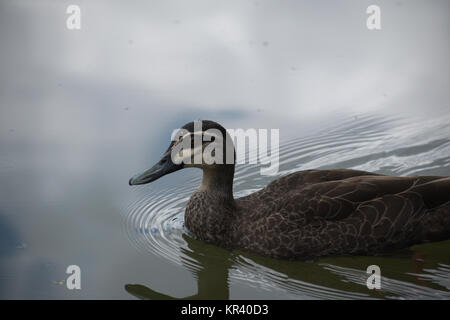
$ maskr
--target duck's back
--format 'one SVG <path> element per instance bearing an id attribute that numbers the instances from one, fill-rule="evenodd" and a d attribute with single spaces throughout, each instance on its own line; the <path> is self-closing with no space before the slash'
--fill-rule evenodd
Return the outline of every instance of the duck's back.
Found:
<path id="1" fill-rule="evenodd" d="M 394 248 L 404 247 L 427 240 L 437 240 L 450 238 L 450 178 L 434 177 L 394 177 L 354 170 L 339 169 L 337 170 L 312 170 L 296 172 L 276 180 L 263 189 L 248 196 L 236 200 L 238 211 L 233 237 L 237 246 L 274 257 L 293 258 L 340 254 L 374 254 Z"/>

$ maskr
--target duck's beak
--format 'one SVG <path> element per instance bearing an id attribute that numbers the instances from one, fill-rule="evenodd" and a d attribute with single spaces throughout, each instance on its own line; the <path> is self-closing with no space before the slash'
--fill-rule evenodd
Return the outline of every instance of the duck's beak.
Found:
<path id="1" fill-rule="evenodd" d="M 159 162 L 151 168 L 140 174 L 136 175 L 129 180 L 129 185 L 137 185 L 146 184 L 154 181 L 165 175 L 181 169 L 184 167 L 180 164 L 178 165 L 173 163 L 171 157 L 171 149 L 169 148 L 164 154 Z"/>

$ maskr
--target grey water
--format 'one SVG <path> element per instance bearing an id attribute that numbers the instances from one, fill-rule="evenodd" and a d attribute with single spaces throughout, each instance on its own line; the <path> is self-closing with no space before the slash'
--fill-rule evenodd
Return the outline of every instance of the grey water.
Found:
<path id="1" fill-rule="evenodd" d="M 47 1 L 1 1 L 0 6 L 0 299 L 9 299 L 439 299 L 450 299 L 450 240 L 419 245 L 378 256 L 343 256 L 304 261 L 275 260 L 238 250 L 231 251 L 195 240 L 184 228 L 184 206 L 201 181 L 201 170 L 185 169 L 162 178 L 149 185 L 129 187 L 128 178 L 154 164 L 168 146 L 172 130 L 196 119 L 212 119 L 231 129 L 280 129 L 280 166 L 276 176 L 261 176 L 259 163 L 237 165 L 234 187 L 235 198 L 261 189 L 272 180 L 295 171 L 308 169 L 349 168 L 399 176 L 432 175 L 450 176 L 449 47 L 448 1 L 436 1 L 431 7 L 426 1 L 380 2 L 385 19 L 381 33 L 369 33 L 365 26 L 365 9 L 371 2 L 302 2 L 230 1 L 216 8 L 201 0 L 192 4 L 137 1 L 134 7 L 121 2 L 80 1 L 84 23 L 80 31 L 68 31 L 65 26 L 67 3 Z M 371 265 L 381 266 L 381 290 L 368 290 L 366 268 Z M 68 290 L 66 268 L 75 264 L 81 269 L 81 289 Z M 407 25 L 414 20 L 416 29 Z"/>
<path id="2" fill-rule="evenodd" d="M 87 298 L 157 298 L 278 299 L 355 299 L 380 298 L 405 299 L 412 298 L 435 299 L 450 298 L 450 241 L 423 244 L 377 257 L 337 257 L 295 262 L 271 259 L 239 251 L 230 251 L 193 239 L 183 227 L 184 207 L 190 195 L 200 183 L 201 171 L 186 169 L 149 185 L 134 187 L 127 186 L 127 177 L 137 166 L 127 153 L 120 154 L 121 144 L 110 150 L 88 148 L 79 154 L 67 155 L 65 148 L 51 143 L 41 143 L 29 149 L 10 150 L 2 156 L 1 238 L 0 277 L 1 298 Z M 450 116 L 416 122 L 364 114 L 340 119 L 335 125 L 322 128 L 305 136 L 280 141 L 280 172 L 275 176 L 260 176 L 260 165 L 243 164 L 237 167 L 234 189 L 236 197 L 258 190 L 277 177 L 297 170 L 345 167 L 395 175 L 450 175 Z M 366 267 L 379 264 L 382 272 L 382 290 L 373 291 L 366 288 Z M 81 290 L 68 290 L 65 283 L 67 266 L 73 264 L 81 267 Z M 68 162 L 92 161 L 90 165 L 74 168 Z M 163 148 L 157 148 L 155 157 Z"/>

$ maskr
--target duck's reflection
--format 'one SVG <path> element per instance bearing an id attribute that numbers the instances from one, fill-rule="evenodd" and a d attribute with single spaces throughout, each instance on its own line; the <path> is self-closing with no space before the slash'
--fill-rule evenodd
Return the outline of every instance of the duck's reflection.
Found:
<path id="1" fill-rule="evenodd" d="M 198 290 L 197 294 L 181 298 L 177 298 L 163 294 L 145 286 L 137 284 L 129 284 L 125 285 L 126 291 L 136 297 L 141 299 L 164 300 L 180 299 L 183 300 L 202 300 L 206 299 L 221 300 L 225 300 L 229 299 L 229 287 L 228 278 L 229 270 L 232 265 L 232 255 L 230 251 L 196 240 L 186 235 L 183 235 L 184 240 L 187 242 L 188 248 L 181 248 L 182 254 L 183 265 L 189 269 L 197 280 Z M 215 251 L 213 255 L 210 254 L 211 251 Z"/>
<path id="2" fill-rule="evenodd" d="M 430 259 L 424 260 L 427 255 L 428 247 L 424 246 L 411 250 L 403 250 L 394 254 L 374 257 L 340 257 L 326 258 L 311 262 L 278 260 L 241 252 L 231 251 L 193 239 L 186 235 L 182 235 L 188 246 L 181 249 L 181 255 L 184 266 L 191 271 L 197 280 L 198 292 L 194 295 L 181 298 L 173 297 L 159 292 L 140 284 L 125 284 L 125 290 L 132 295 L 140 299 L 165 300 L 175 299 L 188 300 L 204 299 L 223 300 L 229 299 L 229 270 L 234 269 L 242 269 L 245 264 L 245 273 L 254 273 L 272 281 L 275 274 L 276 285 L 292 292 L 294 296 L 301 298 L 383 298 L 395 296 L 402 296 L 402 290 L 394 292 L 387 290 L 378 291 L 370 290 L 365 286 L 365 271 L 368 266 L 374 264 L 379 265 L 382 271 L 382 276 L 408 283 L 415 283 L 424 288 L 442 290 L 441 286 L 428 282 L 417 283 L 418 278 L 408 274 L 413 270 L 417 273 L 422 272 L 424 267 L 436 267 L 437 263 Z M 450 240 L 432 247 L 434 251 L 447 251 L 450 246 Z M 422 257 L 419 269 L 416 260 L 418 255 Z M 334 272 L 330 265 L 337 266 L 338 271 Z M 340 272 L 338 268 L 344 268 L 346 272 Z M 356 275 L 362 279 L 355 280 Z M 436 255 L 442 258 L 442 254 Z M 421 290 L 417 286 L 416 290 Z"/>

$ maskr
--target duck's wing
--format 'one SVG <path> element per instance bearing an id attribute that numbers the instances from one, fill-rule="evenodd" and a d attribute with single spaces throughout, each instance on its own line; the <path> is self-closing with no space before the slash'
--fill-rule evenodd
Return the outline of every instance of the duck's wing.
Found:
<path id="1" fill-rule="evenodd" d="M 396 177 L 376 175 L 362 175 L 342 179 L 309 184 L 300 189 L 294 189 L 285 193 L 284 197 L 280 197 L 278 205 L 282 208 L 288 208 L 289 211 L 298 212 L 310 218 L 319 218 L 329 220 L 338 220 L 343 219 L 354 213 L 362 205 L 374 200 L 383 202 L 388 206 L 390 206 L 389 198 L 381 198 L 390 195 L 395 195 L 401 198 L 408 192 L 418 194 L 422 199 L 420 206 L 424 206 L 424 208 L 431 209 L 447 201 L 450 201 L 450 189 L 445 180 L 450 178 L 432 177 Z"/>
<path id="2" fill-rule="evenodd" d="M 392 249 L 405 247 L 428 240 L 436 241 L 450 238 L 450 178 L 435 179 L 434 177 L 424 177 L 410 178 L 417 183 L 403 191 L 393 194 L 386 194 L 356 204 L 356 209 L 345 218 L 320 220 L 320 228 L 315 227 L 313 222 L 301 228 L 303 243 L 308 243 L 312 246 L 316 245 L 321 248 L 312 248 L 324 255 L 345 252 L 355 254 L 359 253 L 366 254 L 372 254 Z M 432 181 L 420 183 L 429 179 Z"/>
<path id="3" fill-rule="evenodd" d="M 389 207 L 396 208 L 397 199 L 405 196 L 407 192 L 419 195 L 421 202 L 414 201 L 411 205 L 417 210 L 424 212 L 432 209 L 450 200 L 450 188 L 446 178 L 432 176 L 416 177 L 395 177 L 372 174 L 367 172 L 341 169 L 343 170 L 313 170 L 305 172 L 299 172 L 274 181 L 265 188 L 249 196 L 238 199 L 238 203 L 252 213 L 252 218 L 257 219 L 274 215 L 279 215 L 290 224 L 300 227 L 318 220 L 339 221 L 347 218 L 352 215 L 358 215 L 358 210 L 365 205 L 369 205 L 370 201 L 375 201 Z M 397 211 L 393 210 L 388 211 L 391 215 L 395 215 Z"/>
<path id="4" fill-rule="evenodd" d="M 275 203 L 277 199 L 284 198 L 287 194 L 292 193 L 300 194 L 302 190 L 311 185 L 331 181 L 338 181 L 353 177 L 362 176 L 379 176 L 381 175 L 365 171 L 346 169 L 332 169 L 330 170 L 310 170 L 298 171 L 279 178 L 271 182 L 264 188 L 252 194 L 237 199 L 238 201 L 254 203 L 259 202 L 265 202 L 266 204 Z"/>
<path id="5" fill-rule="evenodd" d="M 295 172 L 275 180 L 268 184 L 263 190 L 268 193 L 277 194 L 284 194 L 287 192 L 292 192 L 296 190 L 300 190 L 312 184 L 316 184 L 324 182 L 335 181 L 339 181 L 354 177 L 365 176 L 382 176 L 378 174 L 360 170 L 342 169 L 333 169 L 329 170 L 308 170 Z"/>

